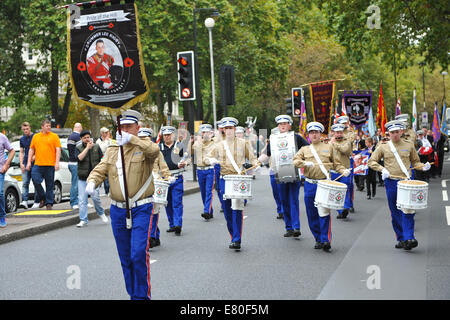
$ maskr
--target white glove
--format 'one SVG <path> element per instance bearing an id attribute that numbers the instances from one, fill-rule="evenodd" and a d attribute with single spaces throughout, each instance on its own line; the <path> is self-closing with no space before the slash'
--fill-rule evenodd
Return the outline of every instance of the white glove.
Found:
<path id="1" fill-rule="evenodd" d="M 213 158 L 208 158 L 210 165 L 214 165 L 219 163 L 219 161 L 217 159 Z"/>
<path id="2" fill-rule="evenodd" d="M 122 146 L 130 142 L 131 138 L 132 135 L 126 132 L 122 131 L 122 135 L 121 136 L 117 130 L 116 137 L 117 145 Z"/>
<path id="3" fill-rule="evenodd" d="M 313 167 L 314 165 L 314 163 L 310 161 L 306 161 L 305 163 L 306 167 Z"/>
<path id="4" fill-rule="evenodd" d="M 92 196 L 94 194 L 95 190 L 95 183 L 91 181 L 89 181 L 86 186 L 85 192 L 90 195 Z"/>
<path id="5" fill-rule="evenodd" d="M 350 169 L 346 169 L 343 171 L 343 175 L 346 177 L 348 177 L 350 175 L 351 171 Z"/>
<path id="6" fill-rule="evenodd" d="M 384 180 L 390 176 L 390 175 L 389 171 L 385 168 L 383 168 L 382 171 L 382 180 Z"/>
<path id="7" fill-rule="evenodd" d="M 172 184 L 178 179 L 172 176 L 171 175 L 168 179 L 168 181 L 171 185 Z"/>
<path id="8" fill-rule="evenodd" d="M 426 163 L 425 164 L 423 168 L 423 171 L 427 171 L 431 168 L 431 164 L 428 162 Z"/>

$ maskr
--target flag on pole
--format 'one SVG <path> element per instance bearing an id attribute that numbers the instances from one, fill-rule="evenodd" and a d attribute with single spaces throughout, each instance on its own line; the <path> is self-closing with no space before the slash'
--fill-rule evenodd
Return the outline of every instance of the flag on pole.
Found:
<path id="1" fill-rule="evenodd" d="M 432 128 L 433 136 L 433 140 L 435 143 L 439 140 L 440 136 L 440 122 L 438 109 L 437 102 L 435 104 L 433 122 Z"/>
<path id="2" fill-rule="evenodd" d="M 341 116 L 347 116 L 347 113 L 345 103 L 344 96 L 342 99 L 342 105 Z"/>
<path id="3" fill-rule="evenodd" d="M 335 105 L 334 121 L 334 124 L 338 123 L 337 122 L 338 116 L 339 118 L 338 109 L 338 100 L 337 98 Z"/>
<path id="4" fill-rule="evenodd" d="M 402 113 L 401 110 L 401 105 L 400 98 L 398 98 L 395 110 L 395 116 L 397 116 L 401 114 Z"/>
<path id="5" fill-rule="evenodd" d="M 377 113 L 377 127 L 382 129 L 383 136 L 385 133 L 385 125 L 387 121 L 386 112 L 385 108 L 383 94 L 382 89 L 382 85 L 380 82 L 380 89 L 378 102 Z"/>
<path id="6" fill-rule="evenodd" d="M 306 135 L 307 117 L 305 103 L 303 90 L 301 90 L 301 113 L 300 124 L 300 128 L 299 128 L 302 135 L 304 138 Z"/>
<path id="7" fill-rule="evenodd" d="M 446 107 L 445 103 L 444 101 L 443 107 L 443 111 L 441 117 L 442 117 L 441 126 L 441 130 L 440 128 L 441 133 L 446 134 L 444 135 L 448 136 L 448 130 L 445 119 Z"/>
<path id="8" fill-rule="evenodd" d="M 372 137 L 376 135 L 376 126 L 372 112 L 372 107 L 370 107 L 368 121 L 368 130 L 371 138 Z"/>
<path id="9" fill-rule="evenodd" d="M 416 95 L 415 90 L 414 88 L 413 94 L 413 98 L 412 115 L 412 128 L 415 132 L 417 129 L 417 117 L 416 100 Z"/>

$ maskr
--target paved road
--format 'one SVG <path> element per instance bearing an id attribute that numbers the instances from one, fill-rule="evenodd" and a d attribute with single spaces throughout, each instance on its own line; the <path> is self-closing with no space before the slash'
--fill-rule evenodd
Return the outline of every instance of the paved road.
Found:
<path id="1" fill-rule="evenodd" d="M 355 192 L 355 212 L 345 221 L 335 219 L 336 213 L 332 214 L 332 252 L 328 253 L 313 249 L 314 241 L 308 227 L 303 200 L 303 187 L 300 193 L 302 236 L 298 239 L 283 237 L 285 223 L 275 218 L 275 205 L 272 197 L 268 176 L 258 176 L 254 182 L 254 199 L 250 201 L 244 212 L 243 249 L 239 252 L 227 248 L 230 240 L 222 213 L 216 211 L 215 218 L 206 223 L 200 215 L 200 193 L 184 196 L 184 212 L 183 231 L 180 237 L 165 232 L 168 226 L 164 212 L 160 218 L 161 246 L 151 251 L 151 268 L 152 298 L 158 300 L 185 300 L 266 299 L 275 300 L 312 299 L 450 299 L 450 246 L 449 230 L 443 198 L 441 179 L 432 180 L 430 187 L 429 209 L 420 211 L 416 216 L 416 235 L 420 246 L 411 252 L 392 248 L 395 242 L 384 190 L 379 187 L 376 199 L 366 201 L 365 192 Z M 72 226 L 0 245 L 1 266 L 0 271 L 0 299 L 128 299 L 110 225 L 104 225 L 99 218 L 90 222 L 87 228 L 79 229 Z M 80 288 L 74 287 L 73 276 L 79 274 Z M 215 195 L 215 210 L 220 207 Z M 446 170 L 450 167 L 446 161 Z"/>

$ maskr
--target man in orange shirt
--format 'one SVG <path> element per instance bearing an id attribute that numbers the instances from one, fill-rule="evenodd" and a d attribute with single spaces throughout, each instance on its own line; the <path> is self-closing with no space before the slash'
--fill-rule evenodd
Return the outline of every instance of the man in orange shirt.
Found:
<path id="1" fill-rule="evenodd" d="M 54 197 L 54 172 L 59 170 L 59 164 L 61 152 L 61 144 L 59 138 L 55 133 L 51 132 L 51 122 L 47 119 L 41 122 L 41 132 L 34 135 L 30 145 L 26 170 L 31 171 L 33 183 L 38 196 L 36 201 L 32 208 L 40 207 L 41 208 L 46 205 L 47 210 L 51 210 L 53 205 Z M 31 166 L 33 155 L 35 158 L 35 164 L 31 170 Z M 41 184 L 44 179 L 46 191 L 45 192 Z"/>

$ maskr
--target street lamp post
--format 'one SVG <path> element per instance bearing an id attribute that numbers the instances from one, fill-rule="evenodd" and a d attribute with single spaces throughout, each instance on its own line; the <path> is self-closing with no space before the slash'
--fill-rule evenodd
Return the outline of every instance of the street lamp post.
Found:
<path id="1" fill-rule="evenodd" d="M 213 113 L 214 125 L 214 129 L 217 129 L 216 108 L 215 93 L 215 87 L 214 66 L 213 52 L 212 31 L 213 26 L 214 28 L 215 22 L 213 18 L 207 18 L 205 21 L 205 25 L 208 29 L 209 33 L 210 57 L 211 71 L 211 83 L 212 93 Z"/>
<path id="2" fill-rule="evenodd" d="M 196 73 L 195 74 L 195 84 L 196 88 L 195 89 L 197 96 L 196 95 L 197 107 L 197 120 L 203 120 L 203 106 L 201 93 L 199 79 L 199 73 L 197 51 L 197 22 L 196 13 L 203 11 L 212 11 L 211 16 L 219 16 L 219 12 L 214 8 L 193 8 L 193 26 L 194 48 L 194 61 Z"/>
<path id="3" fill-rule="evenodd" d="M 423 112 L 427 111 L 426 110 L 425 93 L 425 77 L 424 68 L 426 64 L 425 61 L 423 61 L 418 64 L 421 66 L 422 66 L 422 74 L 423 90 Z"/>

